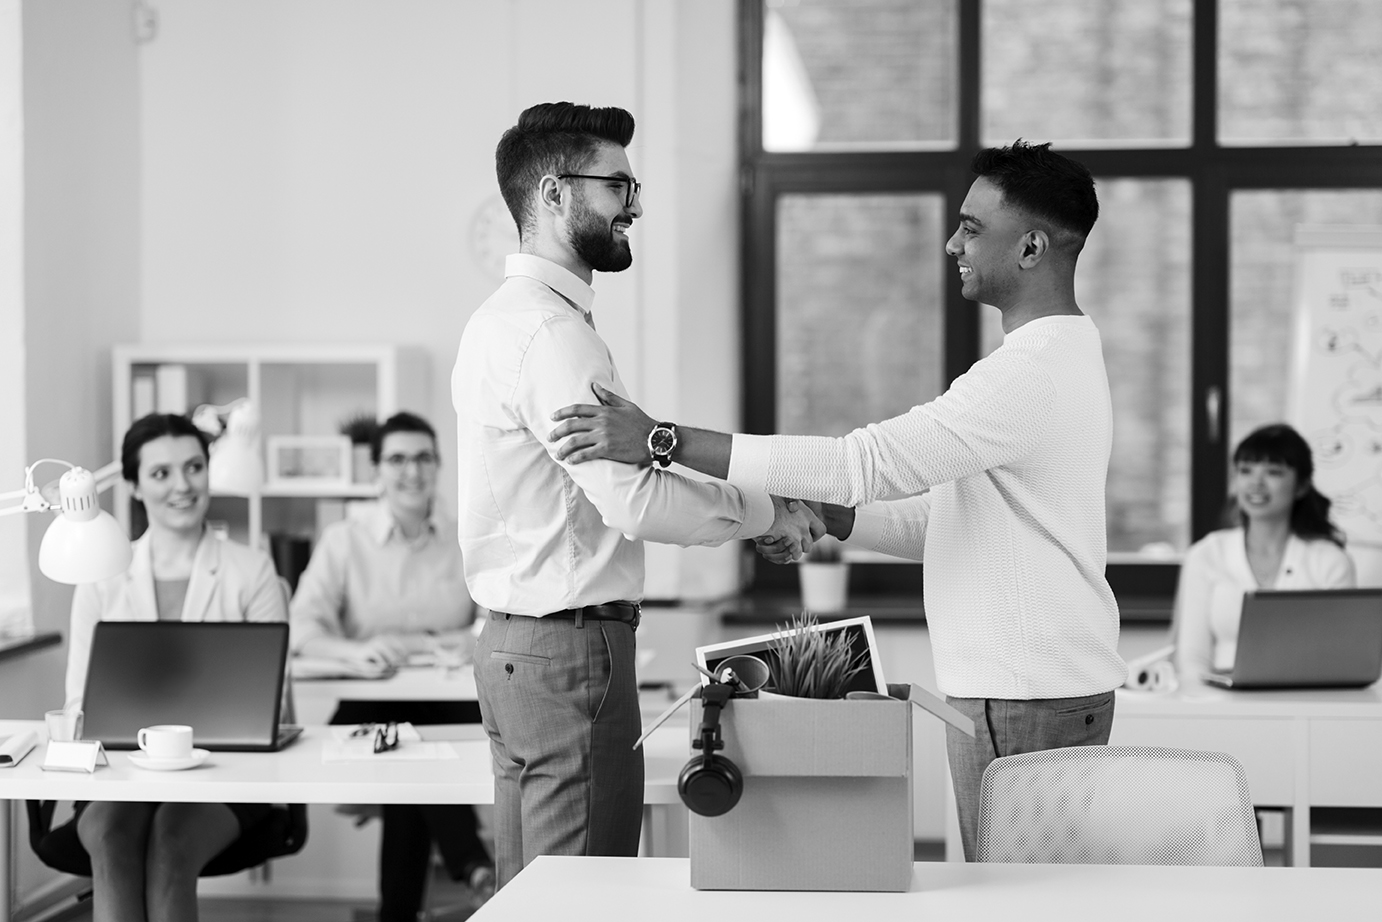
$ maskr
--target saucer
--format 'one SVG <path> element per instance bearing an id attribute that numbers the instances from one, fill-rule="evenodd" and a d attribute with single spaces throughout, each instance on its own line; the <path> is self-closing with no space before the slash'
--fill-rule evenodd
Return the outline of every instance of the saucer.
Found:
<path id="1" fill-rule="evenodd" d="M 210 754 L 207 750 L 194 748 L 189 757 L 169 759 L 151 757 L 139 752 L 132 752 L 129 756 L 130 762 L 137 767 L 145 770 L 168 771 L 184 770 L 195 767 L 203 763 Z"/>

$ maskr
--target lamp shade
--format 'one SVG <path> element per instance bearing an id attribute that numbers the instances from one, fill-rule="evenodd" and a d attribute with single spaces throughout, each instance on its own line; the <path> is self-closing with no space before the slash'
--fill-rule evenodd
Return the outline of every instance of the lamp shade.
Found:
<path id="1" fill-rule="evenodd" d="M 246 399 L 229 412 L 225 433 L 212 444 L 209 471 L 210 486 L 214 492 L 236 495 L 249 495 L 260 490 L 265 478 L 259 415 L 253 405 Z"/>
<path id="2" fill-rule="evenodd" d="M 122 528 L 110 514 L 100 509 L 96 501 L 96 481 L 91 473 L 81 468 L 74 468 L 63 475 L 59 482 L 62 509 L 45 533 L 39 548 L 39 569 L 47 577 L 57 582 L 72 584 L 97 581 L 111 577 L 127 569 L 132 559 L 132 547 Z"/>

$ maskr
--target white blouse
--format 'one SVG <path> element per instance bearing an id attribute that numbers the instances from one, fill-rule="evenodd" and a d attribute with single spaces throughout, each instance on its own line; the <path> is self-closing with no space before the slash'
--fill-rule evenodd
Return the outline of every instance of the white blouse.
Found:
<path id="1" fill-rule="evenodd" d="M 1187 553 L 1179 577 L 1174 616 L 1177 667 L 1182 677 L 1198 677 L 1207 671 L 1231 669 L 1234 662 L 1244 593 L 1262 588 L 1285 590 L 1347 588 L 1357 585 L 1353 561 L 1343 549 L 1329 540 L 1305 540 L 1293 535 L 1289 539 L 1279 570 L 1271 587 L 1260 587 L 1247 558 L 1244 528 L 1216 530 L 1193 545 Z"/>

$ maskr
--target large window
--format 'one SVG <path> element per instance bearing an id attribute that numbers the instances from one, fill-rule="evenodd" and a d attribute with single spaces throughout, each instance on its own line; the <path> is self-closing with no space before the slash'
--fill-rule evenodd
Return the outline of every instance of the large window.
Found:
<path id="1" fill-rule="evenodd" d="M 1286 417 L 1292 337 L 1292 244 L 1298 224 L 1382 224 L 1382 134 L 1382 7 L 1368 0 L 963 0 L 742 0 L 746 425 L 753 431 L 839 433 L 926 400 L 1002 341 L 996 310 L 964 301 L 942 250 L 972 177 L 968 163 L 979 148 L 1023 139 L 1052 142 L 1092 169 L 1103 209 L 1077 271 L 1077 299 L 1101 330 L 1117 417 L 1108 486 L 1110 577 L 1127 613 L 1152 596 L 1146 611 L 1165 616 L 1178 553 L 1220 522 L 1232 445 L 1253 426 Z M 754 577 L 760 586 L 781 576 L 761 566 Z"/>

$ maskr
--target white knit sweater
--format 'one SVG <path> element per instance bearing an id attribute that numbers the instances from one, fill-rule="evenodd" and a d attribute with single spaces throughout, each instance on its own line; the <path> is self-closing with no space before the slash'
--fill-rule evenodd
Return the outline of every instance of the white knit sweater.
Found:
<path id="1" fill-rule="evenodd" d="M 925 561 L 925 606 L 940 691 L 953 696 L 1016 699 L 1072 697 L 1106 692 L 1124 683 L 1127 668 L 1116 652 L 1119 627 L 1118 607 L 1106 580 L 1105 484 L 1111 445 L 1111 403 L 1098 330 L 1086 316 L 1051 316 L 1032 321 L 1007 335 L 1003 345 L 956 380 L 945 394 L 900 416 L 836 438 L 797 436 L 734 436 L 729 479 L 736 484 L 777 494 L 859 507 L 850 543 Z"/>

